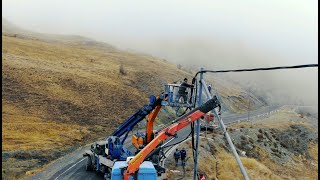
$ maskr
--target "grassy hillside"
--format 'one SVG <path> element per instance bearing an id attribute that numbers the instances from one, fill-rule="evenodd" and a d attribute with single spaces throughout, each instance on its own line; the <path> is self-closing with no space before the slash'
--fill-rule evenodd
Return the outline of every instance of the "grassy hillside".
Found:
<path id="1" fill-rule="evenodd" d="M 190 76 L 167 63 L 150 57 L 137 55 L 125 52 L 121 52 L 113 48 L 84 45 L 73 45 L 66 43 L 47 42 L 35 39 L 25 39 L 18 36 L 3 35 L 2 62 L 2 103 L 3 107 L 2 116 L 3 120 L 2 125 L 3 129 L 2 140 L 3 151 L 24 150 L 35 150 L 43 152 L 47 150 L 63 151 L 70 146 L 82 144 L 97 138 L 106 136 L 126 118 L 132 114 L 138 108 L 147 103 L 148 97 L 152 94 L 156 95 L 160 93 L 163 84 L 185 76 Z M 120 74 L 119 69 L 122 63 L 126 75 Z"/>
<path id="2" fill-rule="evenodd" d="M 162 84 L 169 82 L 174 78 L 187 76 L 184 72 L 177 70 L 174 66 L 161 61 L 158 61 L 150 57 L 143 57 L 132 54 L 111 49 L 106 50 L 80 46 L 73 46 L 62 44 L 53 44 L 36 40 L 27 40 L 14 37 L 3 36 L 2 62 L 3 64 L 2 79 L 3 81 L 2 102 L 4 106 L 3 116 L 4 120 L 4 149 L 7 149 L 6 143 L 8 143 L 6 133 L 6 129 L 20 122 L 31 121 L 35 123 L 49 123 L 54 122 L 58 125 L 68 124 L 74 126 L 82 126 L 90 129 L 90 131 L 99 131 L 94 126 L 99 126 L 107 132 L 115 127 L 139 107 L 146 103 L 148 95 L 155 94 L 159 94 L 162 88 Z M 127 75 L 119 74 L 119 68 L 122 63 Z"/>

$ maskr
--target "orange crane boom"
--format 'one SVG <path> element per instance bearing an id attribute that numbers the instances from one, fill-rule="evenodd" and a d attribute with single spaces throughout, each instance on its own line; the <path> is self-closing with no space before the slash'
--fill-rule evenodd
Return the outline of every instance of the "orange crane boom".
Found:
<path id="1" fill-rule="evenodd" d="M 145 144 L 148 144 L 153 138 L 152 139 L 153 133 L 154 121 L 162 106 L 161 105 L 161 104 L 157 106 L 156 107 L 151 113 L 152 114 L 149 114 L 147 123 L 146 128 L 146 137 Z"/>
<path id="2" fill-rule="evenodd" d="M 158 136 L 156 137 L 146 146 L 136 155 L 135 154 L 134 158 L 129 161 L 127 169 L 125 170 L 123 175 L 124 179 L 125 180 L 129 180 L 129 176 L 132 176 L 138 170 L 140 165 L 151 152 L 163 141 L 173 136 L 177 137 L 176 136 L 176 133 L 180 130 L 184 128 L 198 119 L 203 117 L 206 113 L 217 107 L 219 103 L 215 95 L 213 98 L 208 101 L 204 104 L 194 109 L 188 113 L 179 118 L 172 124 L 166 128 L 159 132 Z"/>
<path id="3" fill-rule="evenodd" d="M 158 104 L 155 108 L 148 116 L 146 127 L 146 132 L 144 137 L 140 136 L 137 135 L 139 134 L 133 134 L 132 137 L 132 142 L 134 146 L 135 146 L 138 150 L 141 145 L 146 145 L 154 138 L 154 134 L 153 131 L 155 118 L 156 118 L 162 106 L 160 101 L 160 103 L 156 103 Z M 157 95 L 157 100 L 159 101 L 163 100 L 158 96 Z M 163 99 L 166 101 L 167 99 L 167 97 Z"/>
<path id="4" fill-rule="evenodd" d="M 138 134 L 133 134 L 132 137 L 132 144 L 138 149 L 140 149 L 140 146 L 148 144 L 153 138 L 153 133 L 154 121 L 156 117 L 162 106 L 161 105 L 157 105 L 155 109 L 148 115 L 148 118 L 146 126 L 146 132 L 145 136 L 142 136 Z"/>
<path id="5" fill-rule="evenodd" d="M 158 114 L 162 106 L 160 103 L 159 105 L 157 105 L 155 109 L 149 114 L 146 128 L 146 139 L 144 143 L 145 145 L 149 143 L 153 140 L 154 136 L 153 138 L 154 134 L 153 133 L 154 121 Z M 168 98 L 166 97 L 165 96 L 164 101 L 167 101 Z M 159 98 L 158 96 L 157 98 Z"/>

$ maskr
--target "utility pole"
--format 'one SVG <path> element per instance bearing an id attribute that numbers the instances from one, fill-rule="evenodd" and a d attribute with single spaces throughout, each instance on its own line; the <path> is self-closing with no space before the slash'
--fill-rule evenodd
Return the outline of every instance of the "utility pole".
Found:
<path id="1" fill-rule="evenodd" d="M 196 147 L 194 163 L 194 175 L 193 180 L 197 180 L 198 178 L 197 179 L 198 169 L 198 151 L 199 143 L 200 127 L 200 119 L 197 120 L 196 129 Z M 202 104 L 202 94 L 203 84 L 201 80 L 203 80 L 203 73 L 200 73 L 200 77 L 199 92 L 198 102 L 198 106 L 201 106 Z M 201 68 L 200 71 L 203 71 L 203 68 Z"/>
<path id="2" fill-rule="evenodd" d="M 207 131 L 208 123 L 208 119 L 204 118 L 204 121 L 206 125 L 205 136 L 206 138 L 207 136 Z M 209 117 L 209 123 L 210 121 L 210 115 Z M 209 100 L 208 96 L 207 99 L 208 100 Z M 207 118 L 208 118 L 208 117 L 207 116 Z"/>
<path id="3" fill-rule="evenodd" d="M 248 90 L 248 122 L 250 119 L 250 90 Z"/>

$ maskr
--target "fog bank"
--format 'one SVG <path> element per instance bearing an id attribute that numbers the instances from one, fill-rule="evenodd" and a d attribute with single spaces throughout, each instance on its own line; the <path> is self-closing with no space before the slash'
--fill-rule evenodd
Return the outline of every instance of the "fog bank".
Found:
<path id="1" fill-rule="evenodd" d="M 72 0 L 67 1 L 57 0 L 31 0 L 27 1 L 17 0 L 5 0 L 3 4 L 3 16 L 14 24 L 33 31 L 47 33 L 80 35 L 90 37 L 116 46 L 122 49 L 147 53 L 167 60 L 173 63 L 196 69 L 203 67 L 216 70 L 224 69 L 249 68 L 318 63 L 318 0 L 282 0 L 259 1 L 249 0 L 240 1 L 232 0 L 226 1 L 206 0 L 202 1 L 190 0 L 171 0 L 155 1 L 139 0 L 133 1 L 109 0 L 105 1 L 95 0 L 86 1 Z M 293 103 L 318 106 L 318 69 L 288 70 L 261 72 L 239 73 L 230 73 L 223 75 L 266 97 L 270 101 L 284 104 Z"/>

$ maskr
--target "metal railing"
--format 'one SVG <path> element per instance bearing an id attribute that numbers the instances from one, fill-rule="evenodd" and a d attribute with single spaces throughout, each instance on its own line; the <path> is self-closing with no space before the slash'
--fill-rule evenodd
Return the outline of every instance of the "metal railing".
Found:
<path id="1" fill-rule="evenodd" d="M 181 84 L 168 84 L 164 86 L 164 94 L 168 96 L 168 98 L 165 105 L 167 105 L 173 107 L 193 107 L 194 105 L 195 97 L 194 92 L 195 88 L 191 87 L 184 87 L 185 89 L 185 93 L 179 93 L 179 89 L 182 87 Z"/>

